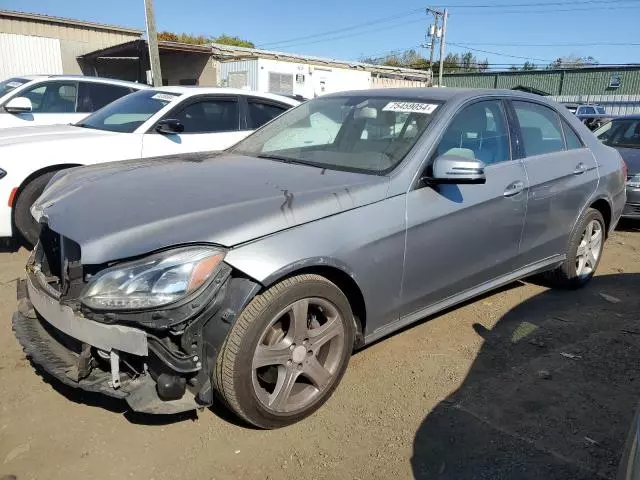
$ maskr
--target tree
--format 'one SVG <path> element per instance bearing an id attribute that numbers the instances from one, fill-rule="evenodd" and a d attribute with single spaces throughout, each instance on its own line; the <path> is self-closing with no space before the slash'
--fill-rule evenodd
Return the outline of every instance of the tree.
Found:
<path id="1" fill-rule="evenodd" d="M 573 68 L 586 66 L 591 65 L 597 65 L 599 62 L 595 58 L 591 56 L 586 56 L 568 55 L 563 57 L 559 57 L 546 67 L 551 69 L 564 68 Z"/>
<path id="2" fill-rule="evenodd" d="M 536 64 L 532 62 L 526 61 L 522 67 L 522 70 L 527 71 L 536 70 L 537 68 Z"/>
<path id="3" fill-rule="evenodd" d="M 254 48 L 256 46 L 251 42 L 238 38 L 240 37 L 223 34 L 217 37 L 210 37 L 203 35 L 198 35 L 198 36 L 185 33 L 176 34 L 172 32 L 164 31 L 158 34 L 158 39 L 162 41 L 167 41 L 192 44 L 201 45 L 211 43 L 219 43 L 227 45 L 237 46 L 250 48 Z"/>

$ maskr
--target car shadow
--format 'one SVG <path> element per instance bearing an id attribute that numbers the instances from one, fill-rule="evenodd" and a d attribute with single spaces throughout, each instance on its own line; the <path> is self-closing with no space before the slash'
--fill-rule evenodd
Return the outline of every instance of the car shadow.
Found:
<path id="1" fill-rule="evenodd" d="M 15 253 L 19 251 L 23 247 L 27 248 L 19 241 L 13 238 L 2 237 L 0 240 L 0 253 Z"/>
<path id="2" fill-rule="evenodd" d="M 630 232 L 636 232 L 640 231 L 640 219 L 634 220 L 627 218 L 621 218 L 616 228 L 617 231 Z"/>
<path id="3" fill-rule="evenodd" d="M 507 313 L 490 330 L 479 324 L 472 327 L 485 341 L 461 386 L 428 413 L 415 435 L 411 464 L 415 479 L 569 479 L 615 478 L 618 463 L 640 395 L 640 326 L 638 322 L 640 274 L 596 276 L 583 290 L 573 291 L 548 290 L 520 304 Z"/>

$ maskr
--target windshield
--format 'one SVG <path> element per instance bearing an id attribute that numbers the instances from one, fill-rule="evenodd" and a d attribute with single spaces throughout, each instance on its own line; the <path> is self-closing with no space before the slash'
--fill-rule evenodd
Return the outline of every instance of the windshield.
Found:
<path id="1" fill-rule="evenodd" d="M 610 122 L 597 129 L 594 133 L 601 142 L 611 147 L 640 148 L 640 119 L 619 119 Z"/>
<path id="2" fill-rule="evenodd" d="M 238 144 L 231 152 L 265 158 L 313 165 L 323 168 L 349 170 L 380 174 L 394 168 L 412 148 L 429 124 L 440 102 L 421 99 L 409 100 L 390 97 L 369 97 L 362 95 L 356 96 L 322 97 L 309 101 L 282 115 Z"/>
<path id="3" fill-rule="evenodd" d="M 76 125 L 80 127 L 125 133 L 132 133 L 145 122 L 169 103 L 179 97 L 179 94 L 149 90 L 142 90 L 123 97 L 108 105 L 92 114 Z"/>
<path id="4" fill-rule="evenodd" d="M 0 82 L 0 97 L 4 96 L 4 95 L 18 87 L 19 87 L 30 81 L 28 79 L 20 78 L 10 78 L 10 79 Z"/>
<path id="5" fill-rule="evenodd" d="M 605 108 L 600 106 L 599 105 L 596 109 L 597 113 L 600 114 L 605 115 L 606 113 Z"/>

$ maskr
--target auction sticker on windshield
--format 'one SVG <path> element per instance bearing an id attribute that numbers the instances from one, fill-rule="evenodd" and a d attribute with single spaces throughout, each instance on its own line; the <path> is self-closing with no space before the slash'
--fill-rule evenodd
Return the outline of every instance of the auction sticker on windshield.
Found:
<path id="1" fill-rule="evenodd" d="M 175 99 L 178 96 L 176 95 L 164 93 L 156 93 L 150 98 L 157 100 L 165 101 L 170 102 Z"/>
<path id="2" fill-rule="evenodd" d="M 433 113 L 438 106 L 437 104 L 433 104 L 417 102 L 390 102 L 381 110 L 386 111 L 409 113 L 418 113 L 429 114 Z"/>

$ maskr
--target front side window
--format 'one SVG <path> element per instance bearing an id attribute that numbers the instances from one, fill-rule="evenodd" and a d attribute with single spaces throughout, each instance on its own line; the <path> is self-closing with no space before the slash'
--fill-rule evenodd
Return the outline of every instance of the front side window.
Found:
<path id="1" fill-rule="evenodd" d="M 519 101 L 514 101 L 513 103 L 522 136 L 526 156 L 533 156 L 563 151 L 565 146 L 559 119 L 557 112 L 550 108 L 539 104 Z"/>
<path id="2" fill-rule="evenodd" d="M 472 159 L 480 160 L 488 165 L 510 160 L 509 134 L 503 106 L 501 100 L 492 100 L 475 103 L 465 108 L 455 116 L 451 123 L 447 128 L 437 148 L 437 155 L 457 155 Z"/>
<path id="3" fill-rule="evenodd" d="M 283 114 L 238 144 L 232 151 L 240 154 L 291 162 L 315 165 L 323 168 L 349 170 L 379 174 L 394 168 L 413 147 L 429 124 L 440 103 L 424 99 L 405 99 L 361 95 L 357 96 L 322 97 L 309 101 Z"/>
<path id="4" fill-rule="evenodd" d="M 603 115 L 607 114 L 606 113 L 605 108 L 600 106 L 598 107 L 596 107 L 597 113 Z"/>
<path id="5" fill-rule="evenodd" d="M 168 104 L 178 99 L 180 94 L 150 90 L 142 90 L 120 98 L 89 116 L 75 126 L 124 133 L 132 133 L 139 127 Z"/>
<path id="6" fill-rule="evenodd" d="M 78 105 L 77 112 L 93 112 L 98 110 L 120 98 L 131 93 L 131 89 L 127 87 L 89 82 L 80 82 L 79 87 Z"/>
<path id="7" fill-rule="evenodd" d="M 16 78 L 10 78 L 4 81 L 0 82 L 0 97 L 1 97 L 13 90 L 29 82 L 29 80 L 27 79 L 15 77 Z"/>
<path id="8" fill-rule="evenodd" d="M 75 113 L 76 109 L 77 86 L 77 82 L 61 81 L 51 81 L 46 83 L 36 85 L 21 92 L 19 96 L 28 98 L 32 104 L 32 113 Z"/>
<path id="9" fill-rule="evenodd" d="M 237 131 L 239 130 L 239 106 L 237 101 L 233 99 L 211 99 L 197 102 L 189 105 L 177 113 L 168 113 L 169 116 L 178 120 L 184 125 L 184 133 L 207 133 Z"/>
<path id="10" fill-rule="evenodd" d="M 274 118 L 283 113 L 287 108 L 273 104 L 261 102 L 256 100 L 248 100 L 248 116 L 249 114 L 248 123 L 249 129 L 257 129 Z"/>
<path id="11" fill-rule="evenodd" d="M 611 147 L 634 148 L 640 148 L 640 119 L 621 119 L 614 120 L 604 125 L 595 131 L 594 134 L 601 142 Z"/>

